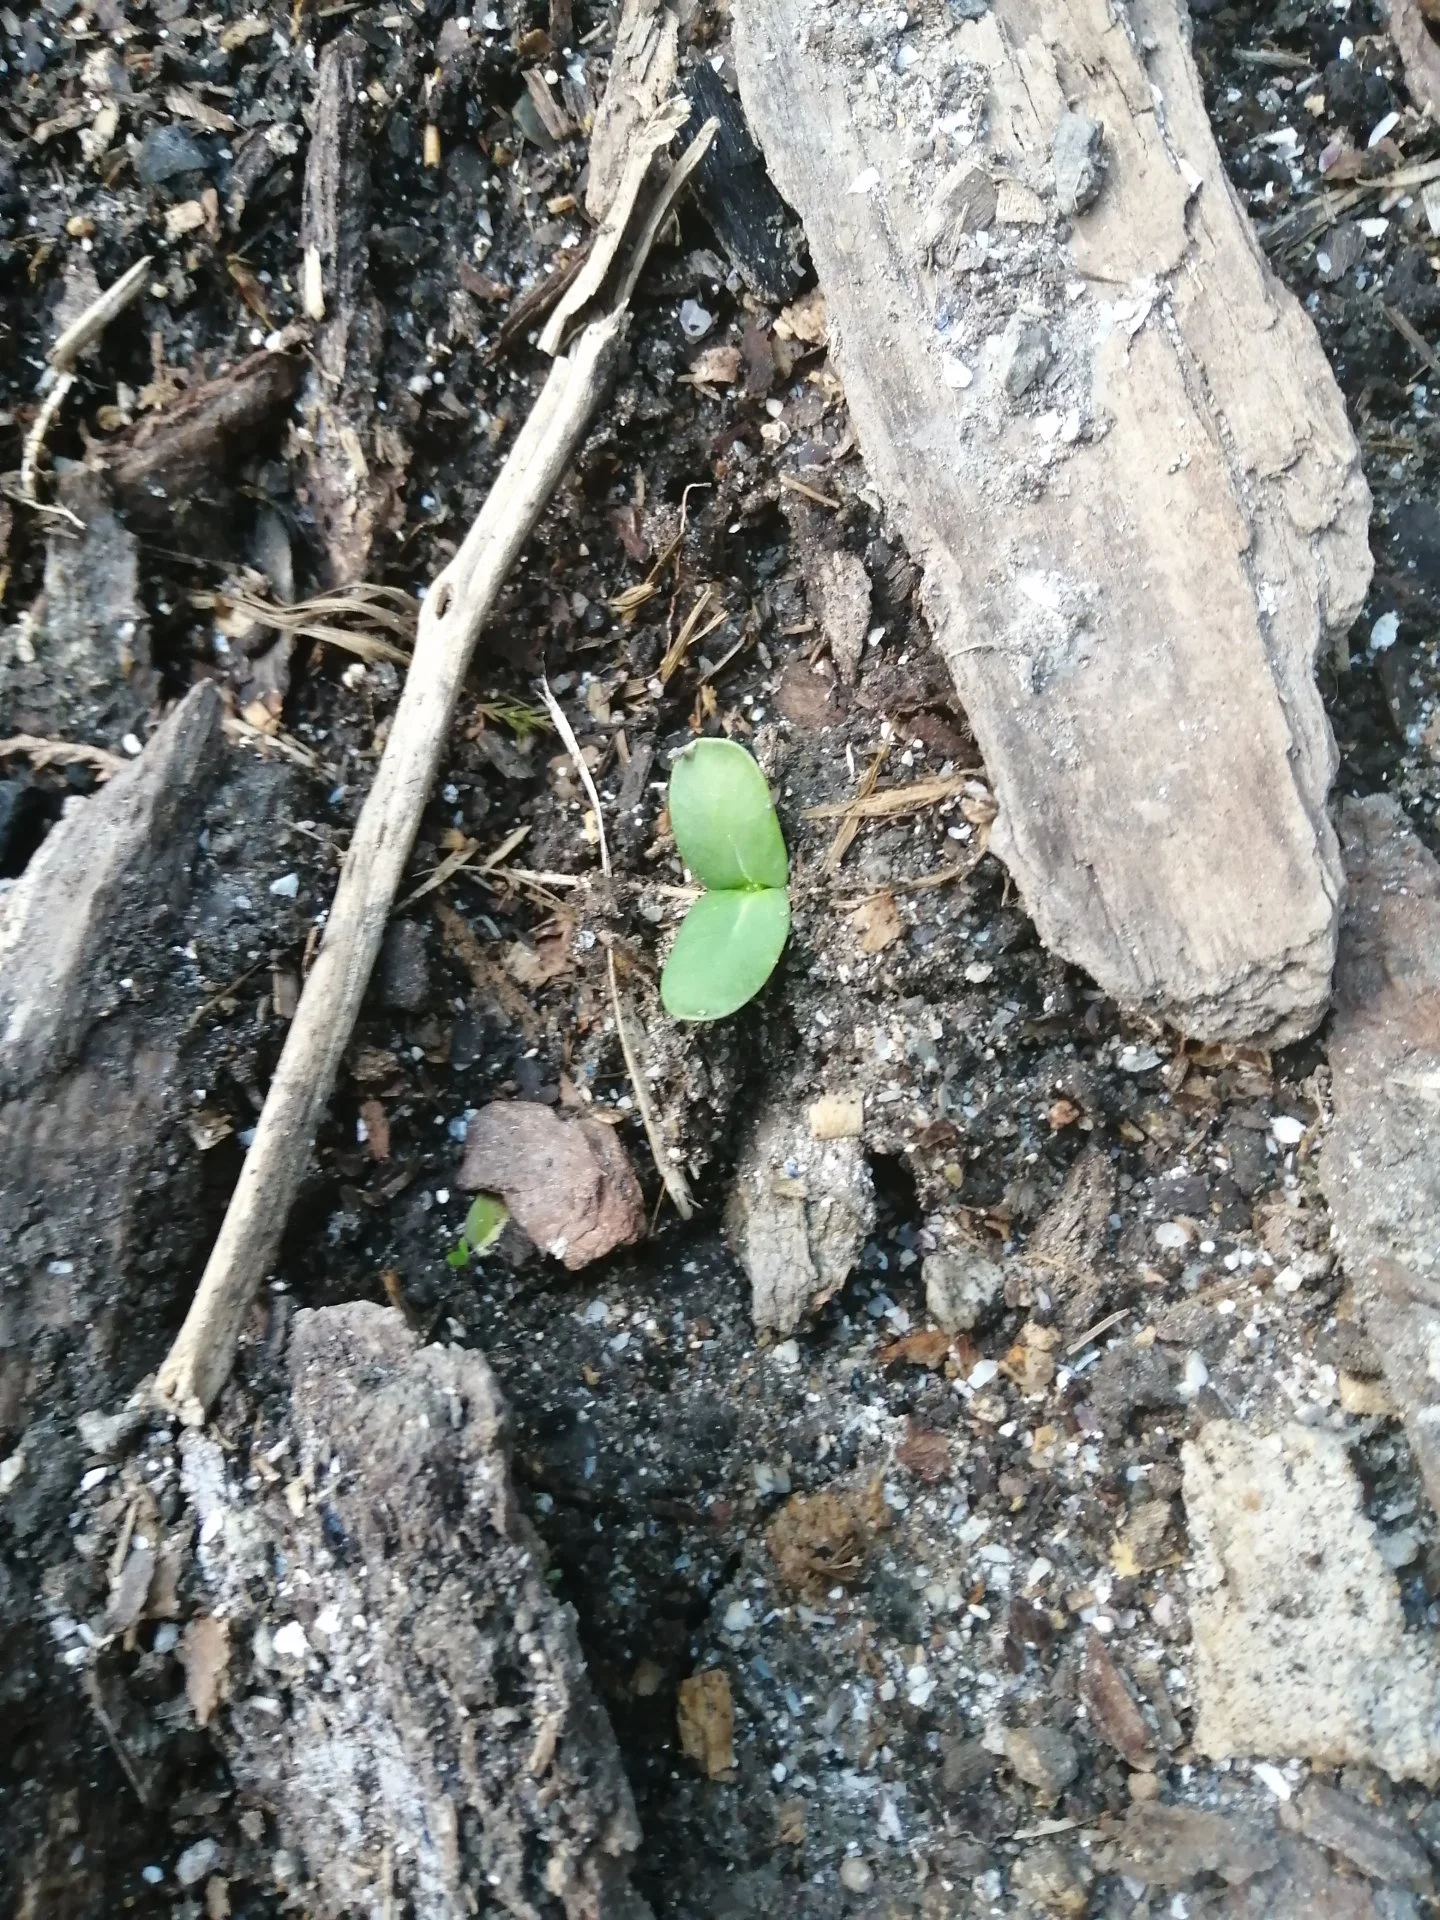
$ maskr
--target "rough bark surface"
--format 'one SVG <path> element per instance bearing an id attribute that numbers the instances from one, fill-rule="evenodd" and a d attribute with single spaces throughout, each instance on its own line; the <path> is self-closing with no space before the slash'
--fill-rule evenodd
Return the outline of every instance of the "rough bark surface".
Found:
<path id="1" fill-rule="evenodd" d="M 320 323 L 314 341 L 313 366 L 302 391 L 298 409 L 309 437 L 300 446 L 314 521 L 324 555 L 322 572 L 327 587 L 347 586 L 365 577 L 373 542 L 389 511 L 402 451 L 392 432 L 386 452 L 377 447 L 374 406 L 385 317 L 369 286 L 369 152 L 364 121 L 365 48 L 356 36 L 345 33 L 326 48 L 319 65 L 314 129 L 306 164 L 302 232 L 304 297 L 310 317 Z"/>
<path id="2" fill-rule="evenodd" d="M 1330 1044 L 1334 1121 L 1324 1141 L 1319 1165 L 1342 1260 L 1362 1305 L 1368 1333 L 1414 1448 L 1433 1504 L 1440 1510 L 1440 1388 L 1434 1365 L 1440 1350 L 1440 866 L 1411 830 L 1397 800 L 1378 795 L 1345 803 L 1338 818 L 1349 889 L 1336 975 L 1336 1006 Z"/>
<path id="3" fill-rule="evenodd" d="M 18 1099 L 40 1084 L 50 1084 L 70 1065 L 96 1021 L 122 1007 L 129 996 L 121 981 L 135 946 L 151 929 L 150 914 L 166 910 L 178 866 L 194 851 L 180 826 L 195 810 L 198 792 L 215 768 L 219 739 L 220 698 L 212 686 L 202 685 L 175 709 L 141 758 L 115 776 L 101 794 L 55 827 L 9 896 L 0 923 L 0 1099 Z"/>
<path id="4" fill-rule="evenodd" d="M 83 523 L 80 532 L 67 520 L 54 522 L 47 537 L 43 594 L 25 618 L 0 636 L 0 711 L 7 729 L 74 740 L 88 739 L 116 749 L 127 732 L 143 732 L 158 693 L 158 678 L 151 664 L 149 627 L 139 590 L 137 541 L 114 512 L 103 477 L 82 469 L 65 476 L 58 485 L 58 500 Z"/>
<path id="5" fill-rule="evenodd" d="M 613 1735 L 586 1676 L 570 1613 L 548 1591 L 542 1548 L 512 1494 L 503 1402 L 487 1363 L 478 1353 L 420 1345 L 395 1312 L 360 1303 L 295 1315 L 289 1350 L 288 1431 L 299 1469 L 284 1494 L 240 1495 L 226 1474 L 226 1448 L 206 1434 L 185 1438 L 185 1481 L 201 1521 L 200 1572 L 230 1625 L 229 1703 L 220 1737 L 240 1787 L 272 1809 L 316 1917 L 405 1910 L 437 1920 L 495 1911 L 530 1920 L 644 1920 L 649 1908 L 627 1885 L 627 1863 L 641 1836 Z"/>
<path id="6" fill-rule="evenodd" d="M 980 19 L 956 27 L 942 0 L 925 0 L 907 16 L 842 16 L 812 0 L 737 0 L 735 50 L 744 101 L 777 183 L 802 216 L 826 297 L 835 357 L 870 471 L 924 575 L 924 606 L 982 747 L 1001 809 L 990 842 L 1010 868 L 1043 939 L 1128 1007 L 1156 1010 L 1196 1035 L 1297 1037 L 1326 1006 L 1341 892 L 1340 859 L 1324 805 L 1335 753 L 1311 670 L 1319 641 L 1354 618 L 1369 579 L 1368 496 L 1340 397 L 1308 318 L 1272 278 L 1225 179 L 1175 1 L 1001 0 Z M 1098 150 L 1089 149 L 1080 116 L 1103 127 Z"/>
<path id="7" fill-rule="evenodd" d="M 186 937 L 196 846 L 209 789 L 223 762 L 219 696 L 208 683 L 191 692 L 159 730 L 141 757 L 56 825 L 0 909 L 0 1645 L 8 1765 L 0 1782 L 0 1910 L 97 1920 L 115 1909 L 105 1892 L 107 1862 L 135 1876 L 144 1859 L 123 1865 L 154 1840 L 156 1798 L 142 1810 L 51 1623 L 56 1613 L 100 1617 L 105 1566 L 81 1559 L 69 1517 L 86 1463 L 85 1418 L 118 1406 L 142 1373 L 156 1363 L 180 1310 L 202 1175 L 175 1145 L 194 1081 L 186 1077 L 176 990 L 176 943 Z M 151 1773 L 148 1747 L 136 1746 L 130 1768 L 143 1788 Z"/>

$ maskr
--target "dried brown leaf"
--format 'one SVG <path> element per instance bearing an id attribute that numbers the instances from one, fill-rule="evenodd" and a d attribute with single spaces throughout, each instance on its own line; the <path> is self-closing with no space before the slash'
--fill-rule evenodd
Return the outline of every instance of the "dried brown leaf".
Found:
<path id="1" fill-rule="evenodd" d="M 912 1421 L 906 1438 L 897 1449 L 895 1459 L 924 1483 L 933 1484 L 947 1477 L 951 1469 L 949 1438 L 942 1431 L 916 1426 Z"/>

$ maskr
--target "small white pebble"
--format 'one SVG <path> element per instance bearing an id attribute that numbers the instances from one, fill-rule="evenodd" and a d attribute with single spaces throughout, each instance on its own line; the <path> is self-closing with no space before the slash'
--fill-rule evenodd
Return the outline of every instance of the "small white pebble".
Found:
<path id="1" fill-rule="evenodd" d="M 1306 1130 L 1304 1122 L 1297 1117 L 1289 1115 L 1278 1115 L 1271 1120 L 1271 1131 L 1277 1142 L 1284 1147 L 1292 1147 L 1298 1145 L 1302 1139 Z"/>
<path id="2" fill-rule="evenodd" d="M 309 1644 L 304 1628 L 298 1621 L 288 1621 L 273 1635 L 273 1645 L 275 1653 L 283 1658 L 303 1660 L 308 1650 Z"/>
<path id="3" fill-rule="evenodd" d="M 122 739 L 121 745 L 124 752 L 134 758 L 142 753 L 142 745 L 135 733 L 127 733 Z"/>
<path id="4" fill-rule="evenodd" d="M 298 895 L 299 883 L 298 875 L 293 872 L 282 876 L 270 884 L 269 891 L 272 896 L 294 900 Z"/>
<path id="5" fill-rule="evenodd" d="M 1292 1798 L 1292 1790 L 1283 1773 L 1275 1766 L 1266 1762 L 1257 1762 L 1252 1767 L 1252 1773 L 1271 1793 L 1278 1801 L 1287 1802 Z"/>

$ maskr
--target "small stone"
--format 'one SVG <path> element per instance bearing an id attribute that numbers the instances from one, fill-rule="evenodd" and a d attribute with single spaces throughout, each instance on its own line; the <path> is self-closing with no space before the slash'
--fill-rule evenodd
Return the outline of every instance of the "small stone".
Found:
<path id="1" fill-rule="evenodd" d="M 170 124 L 155 127 L 141 143 L 135 162 L 137 175 L 145 187 L 155 187 L 181 174 L 206 171 L 210 164 L 208 153 L 189 132 L 179 125 Z"/>
<path id="2" fill-rule="evenodd" d="M 1015 320 L 1007 329 L 1002 341 L 999 363 L 1002 384 L 1007 395 L 1014 400 L 1020 398 L 1039 382 L 1050 366 L 1053 356 L 1053 347 L 1047 330 L 1040 323 Z"/>
<path id="3" fill-rule="evenodd" d="M 871 1869 L 864 1860 L 850 1855 L 843 1861 L 839 1870 L 839 1877 L 843 1886 L 849 1891 L 857 1893 L 864 1893 L 872 1887 L 874 1877 Z"/>
<path id="4" fill-rule="evenodd" d="M 419 921 L 398 920 L 391 923 L 385 935 L 378 962 L 378 972 L 382 1001 L 388 1008 L 416 1014 L 426 1006 L 430 991 L 430 971 L 425 928 Z"/>
<path id="5" fill-rule="evenodd" d="M 1084 212 L 1096 203 L 1104 184 L 1103 125 L 1081 113 L 1072 111 L 1064 114 L 1057 125 L 1052 148 L 1052 156 L 1059 212 L 1068 218 Z"/>
<path id="6" fill-rule="evenodd" d="M 1089 1887 L 1093 1876 L 1088 1868 L 1078 1864 L 1072 1855 L 1053 1841 L 1045 1841 L 1021 1854 L 1012 1871 L 1011 1882 L 1014 1891 L 1042 1914 L 1083 1915 L 1089 1907 Z"/>
<path id="7" fill-rule="evenodd" d="M 1047 1802 L 1055 1800 L 1075 1778 L 1079 1768 L 1079 1755 L 1075 1744 L 1067 1735 L 1055 1728 L 1038 1726 L 1009 1729 L 1005 1735 L 1004 1754 L 1019 1778 L 1034 1789 L 1040 1799 Z"/>
<path id="8" fill-rule="evenodd" d="M 294 900 L 298 897 L 299 885 L 298 875 L 292 872 L 279 877 L 270 883 L 269 892 L 274 897 Z"/>
<path id="9" fill-rule="evenodd" d="M 76 1424 L 81 1439 L 88 1452 L 101 1458 L 111 1458 L 118 1454 L 132 1435 L 144 1424 L 146 1416 L 142 1407 L 130 1407 L 109 1415 L 94 1410 L 79 1415 Z"/>
<path id="10" fill-rule="evenodd" d="M 682 331 L 688 339 L 699 340 L 709 332 L 714 323 L 714 316 L 706 309 L 693 299 L 685 299 L 679 307 L 679 320 Z"/>
<path id="11" fill-rule="evenodd" d="M 275 1653 L 282 1658 L 303 1660 L 308 1652 L 308 1641 L 303 1626 L 297 1621 L 289 1621 L 274 1632 L 273 1645 Z"/>
<path id="12" fill-rule="evenodd" d="M 1137 1770 L 1128 1776 L 1128 1789 L 1132 1802 L 1145 1803 L 1158 1801 L 1161 1791 L 1161 1782 L 1156 1774 Z"/>
<path id="13" fill-rule="evenodd" d="M 937 1325 L 946 1333 L 974 1331 L 1003 1297 L 1004 1272 L 977 1249 L 964 1245 L 925 1255 L 922 1266 L 927 1308 Z"/>
<path id="14" fill-rule="evenodd" d="M 175 1874 L 181 1886 L 188 1888 L 200 1884 L 219 1862 L 221 1855 L 220 1845 L 212 1838 L 207 1837 L 195 1842 L 184 1850 L 176 1861 Z"/>

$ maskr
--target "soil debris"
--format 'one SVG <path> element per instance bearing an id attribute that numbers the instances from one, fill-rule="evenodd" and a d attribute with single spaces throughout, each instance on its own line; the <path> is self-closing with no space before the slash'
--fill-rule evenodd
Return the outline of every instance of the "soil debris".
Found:
<path id="1" fill-rule="evenodd" d="M 1182 1887 L 1202 1874 L 1216 1874 L 1232 1887 L 1274 1867 L 1279 1856 L 1275 1840 L 1257 1821 L 1192 1806 L 1149 1803 L 1130 1807 L 1117 1846 L 1117 1861 L 1123 1871 L 1135 1880 L 1168 1888 Z"/>
<path id="2" fill-rule="evenodd" d="M 678 1729 L 682 1750 L 712 1780 L 724 1778 L 735 1766 L 733 1705 L 729 1680 L 722 1668 L 708 1668 L 683 1680 L 679 1685 L 677 1699 Z"/>

